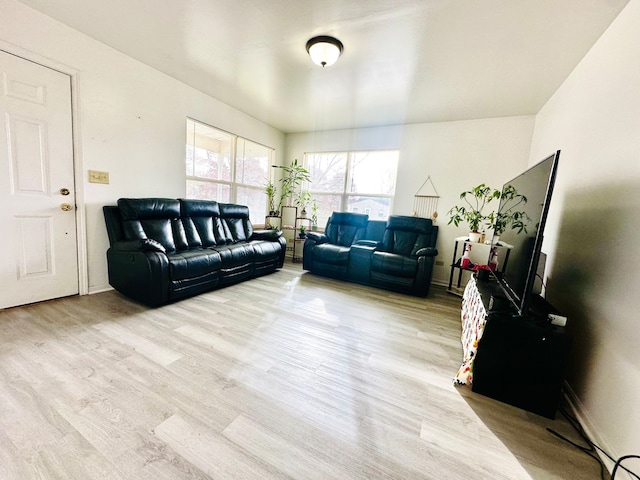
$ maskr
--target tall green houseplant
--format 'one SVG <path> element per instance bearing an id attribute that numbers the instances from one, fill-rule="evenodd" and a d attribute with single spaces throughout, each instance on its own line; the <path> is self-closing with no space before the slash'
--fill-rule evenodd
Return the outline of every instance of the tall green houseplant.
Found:
<path id="1" fill-rule="evenodd" d="M 291 201 L 294 194 L 298 194 L 298 193 L 303 182 L 311 182 L 310 174 L 306 168 L 299 164 L 297 159 L 295 159 L 290 165 L 281 167 L 283 170 L 283 175 L 281 179 L 280 199 L 279 208 L 283 206 L 287 200 Z"/>
<path id="2" fill-rule="evenodd" d="M 463 223 L 467 223 L 469 227 L 469 231 L 475 233 L 479 233 L 481 224 L 486 221 L 489 217 L 484 211 L 486 207 L 492 200 L 500 198 L 500 191 L 491 188 L 483 183 L 460 194 L 460 200 L 464 200 L 464 204 L 452 207 L 448 213 L 450 218 L 448 224 L 453 223 L 456 227 Z"/>
<path id="3" fill-rule="evenodd" d="M 523 232 L 527 234 L 527 227 L 531 219 L 522 208 L 527 202 L 527 198 L 517 192 L 516 188 L 511 185 L 506 185 L 499 197 L 501 201 L 499 210 L 490 214 L 488 218 L 494 231 L 494 235 L 502 235 L 508 227 L 517 231 L 518 235 Z"/>

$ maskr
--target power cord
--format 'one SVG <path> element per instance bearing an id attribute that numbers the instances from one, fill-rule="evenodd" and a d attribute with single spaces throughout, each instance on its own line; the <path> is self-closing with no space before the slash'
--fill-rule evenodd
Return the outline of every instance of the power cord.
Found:
<path id="1" fill-rule="evenodd" d="M 608 458 L 615 463 L 614 467 L 612 471 L 611 480 L 615 479 L 618 468 L 622 469 L 637 479 L 640 480 L 640 476 L 620 464 L 625 460 L 632 458 L 640 458 L 640 455 L 626 455 L 619 458 L 617 460 L 612 457 L 604 450 L 589 439 L 582 426 L 575 417 L 571 416 L 562 406 L 559 410 L 588 446 L 588 447 L 583 446 L 576 443 L 559 433 L 550 428 L 546 428 L 549 432 L 558 438 L 570 444 L 581 451 L 585 453 L 597 461 L 600 466 L 600 476 L 602 480 L 606 480 L 604 472 L 606 468 L 602 460 L 597 454 L 596 449 Z"/>
<path id="2" fill-rule="evenodd" d="M 536 277 L 540 279 L 541 285 L 544 292 L 546 296 L 547 287 L 545 281 L 544 283 L 544 278 L 538 273 L 536 273 L 535 276 Z"/>
<path id="3" fill-rule="evenodd" d="M 615 477 L 618 467 L 620 467 L 637 478 L 640 478 L 635 473 L 631 472 L 627 469 L 625 467 L 621 467 L 621 462 L 627 459 L 632 458 L 639 458 L 640 460 L 640 455 L 627 455 L 620 457 L 616 462 L 613 469 L 611 479 L 613 480 Z"/>

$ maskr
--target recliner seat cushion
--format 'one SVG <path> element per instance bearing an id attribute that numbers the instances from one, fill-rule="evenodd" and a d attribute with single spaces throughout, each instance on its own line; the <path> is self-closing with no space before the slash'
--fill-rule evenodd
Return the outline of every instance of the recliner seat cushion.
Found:
<path id="1" fill-rule="evenodd" d="M 228 269 L 252 263 L 255 259 L 256 255 L 255 251 L 252 245 L 247 243 L 243 244 L 239 243 L 240 244 L 220 245 L 209 248 L 220 255 L 221 267 L 223 269 Z"/>
<path id="2" fill-rule="evenodd" d="M 182 280 L 194 277 L 198 277 L 218 270 L 222 263 L 221 257 L 218 251 L 206 249 L 199 249 L 195 250 L 190 250 L 168 254 L 170 273 L 171 280 Z"/>
<path id="3" fill-rule="evenodd" d="M 314 260 L 326 264 L 346 266 L 349 260 L 350 246 L 343 246 L 327 243 L 324 244 L 316 245 L 311 252 Z"/>
<path id="4" fill-rule="evenodd" d="M 254 240 L 248 243 L 253 247 L 256 256 L 254 260 L 259 261 L 270 260 L 279 257 L 281 251 L 281 247 L 279 243 L 270 241 L 258 240 Z"/>
<path id="5" fill-rule="evenodd" d="M 410 278 L 414 278 L 418 264 L 417 258 L 386 252 L 374 252 L 371 258 L 371 271 L 373 276 L 377 273 L 381 273 L 385 275 Z"/>

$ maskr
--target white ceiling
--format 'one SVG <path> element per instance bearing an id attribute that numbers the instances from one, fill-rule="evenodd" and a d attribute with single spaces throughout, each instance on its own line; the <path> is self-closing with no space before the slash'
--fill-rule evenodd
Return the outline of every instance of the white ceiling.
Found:
<path id="1" fill-rule="evenodd" d="M 629 0 L 134 0 L 21 0 L 23 3 L 287 133 L 309 131 L 536 114 Z M 344 42 L 345 52 L 334 66 L 322 69 L 311 62 L 304 47 L 310 37 L 325 34 L 332 35 Z"/>

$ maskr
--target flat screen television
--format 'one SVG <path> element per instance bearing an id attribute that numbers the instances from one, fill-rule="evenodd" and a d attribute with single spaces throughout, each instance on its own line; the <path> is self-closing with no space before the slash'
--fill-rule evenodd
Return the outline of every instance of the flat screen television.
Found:
<path id="1" fill-rule="evenodd" d="M 505 204 L 504 192 L 508 189 L 514 188 L 518 194 L 526 197 L 527 201 L 517 207 L 517 211 L 524 211 L 528 218 L 526 222 L 527 231 L 518 233 L 518 229 L 513 229 L 509 226 L 499 237 L 499 241 L 512 246 L 504 272 L 500 273 L 498 269 L 492 272 L 492 276 L 497 280 L 506 297 L 521 316 L 528 314 L 531 307 L 535 281 L 539 266 L 544 230 L 554 186 L 560 153 L 559 150 L 503 185 L 501 203 L 498 212 L 505 211 Z"/>

